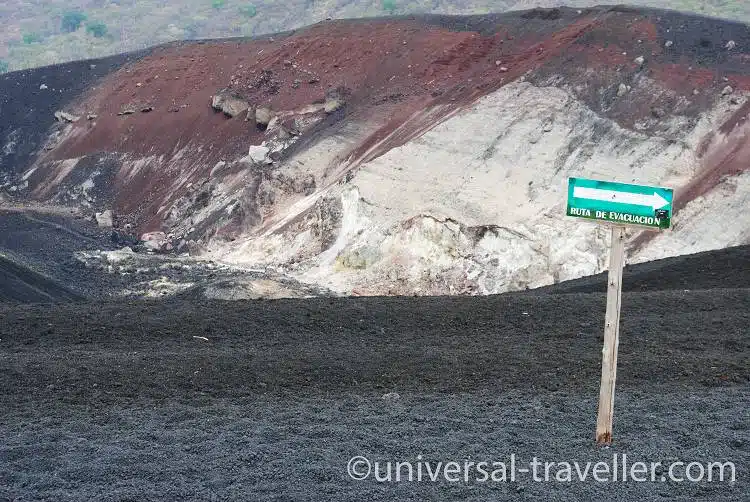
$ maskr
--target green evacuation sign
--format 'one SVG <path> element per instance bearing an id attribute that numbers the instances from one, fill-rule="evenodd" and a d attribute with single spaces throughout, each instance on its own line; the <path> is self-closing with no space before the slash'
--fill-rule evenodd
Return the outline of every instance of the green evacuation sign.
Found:
<path id="1" fill-rule="evenodd" d="M 633 225 L 664 229 L 670 228 L 672 215 L 673 189 L 576 178 L 569 178 L 567 206 L 567 215 L 577 217 L 626 225 Z"/>

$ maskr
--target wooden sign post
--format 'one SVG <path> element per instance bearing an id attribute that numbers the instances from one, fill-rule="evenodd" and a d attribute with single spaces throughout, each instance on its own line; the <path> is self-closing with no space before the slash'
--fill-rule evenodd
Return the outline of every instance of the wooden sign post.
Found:
<path id="1" fill-rule="evenodd" d="M 597 444 L 610 444 L 612 440 L 614 401 L 619 340 L 620 313 L 625 243 L 625 227 L 613 225 L 611 235 L 610 258 L 608 278 L 604 339 L 604 345 L 602 353 L 602 369 L 596 435 Z"/>
<path id="2" fill-rule="evenodd" d="M 575 178 L 570 178 L 568 184 L 567 215 L 592 221 L 603 222 L 612 225 L 604 340 L 600 394 L 596 431 L 596 441 L 600 444 L 610 444 L 612 440 L 615 384 L 616 380 L 619 337 L 620 314 L 626 225 L 655 230 L 665 230 L 671 227 L 673 210 L 673 190 L 668 188 Z"/>

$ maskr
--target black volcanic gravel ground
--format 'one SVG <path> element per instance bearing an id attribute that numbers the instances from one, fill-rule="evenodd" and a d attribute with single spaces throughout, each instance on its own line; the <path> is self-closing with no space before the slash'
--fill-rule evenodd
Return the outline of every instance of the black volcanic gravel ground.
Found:
<path id="1" fill-rule="evenodd" d="M 115 276 L 84 267 L 74 256 L 74 251 L 93 250 L 106 250 L 115 248 L 109 237 L 110 232 L 104 231 L 91 222 L 66 216 L 28 212 L 11 211 L 0 208 L 0 301 L 34 303 L 63 301 L 87 297 L 99 297 L 123 284 Z"/>
<path id="2" fill-rule="evenodd" d="M 213 303 L 193 301 L 0 307 L 0 500 L 555 500 L 748 500 L 750 453 L 750 289 L 625 293 L 616 408 L 615 445 L 601 450 L 593 444 L 605 295 L 599 293 L 506 295 L 482 298 L 355 298 Z M 733 461 L 737 467 L 736 483 L 534 483 L 527 474 L 511 483 L 383 483 L 351 480 L 346 473 L 347 460 L 358 454 L 380 461 L 456 461 L 507 460 L 511 452 L 527 464 L 535 455 L 543 461 L 600 461 L 622 452 L 632 461 Z M 750 275 L 746 262 L 733 264 L 738 274 Z"/>
<path id="3" fill-rule="evenodd" d="M 636 291 L 665 290 L 669 289 L 687 291 L 705 289 L 747 288 L 750 284 L 748 273 L 750 266 L 750 246 L 739 246 L 722 250 L 679 256 L 640 264 L 628 265 L 624 268 L 623 291 Z M 600 274 L 564 282 L 532 291 L 535 294 L 542 291 L 560 293 L 590 292 L 607 292 L 607 272 Z"/>

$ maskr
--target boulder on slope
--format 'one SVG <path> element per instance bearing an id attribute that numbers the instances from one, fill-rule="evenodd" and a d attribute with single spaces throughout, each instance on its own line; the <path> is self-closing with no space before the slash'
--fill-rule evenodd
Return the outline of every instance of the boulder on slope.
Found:
<path id="1" fill-rule="evenodd" d="M 70 123 L 77 122 L 81 117 L 62 111 L 57 111 L 54 115 L 56 119 L 60 122 L 65 122 Z"/>
<path id="2" fill-rule="evenodd" d="M 264 145 L 254 145 L 250 146 L 248 154 L 243 160 L 248 160 L 255 164 L 271 164 L 273 161 L 269 158 L 270 148 Z"/>
<path id="3" fill-rule="evenodd" d="M 233 118 L 247 111 L 250 107 L 249 103 L 237 95 L 225 92 L 220 92 L 212 97 L 211 105 L 214 110 L 222 112 L 229 117 Z"/>
<path id="4" fill-rule="evenodd" d="M 148 250 L 156 252 L 170 251 L 172 249 L 172 245 L 164 232 L 151 232 L 142 235 L 140 240 L 143 242 L 144 247 Z"/>
<path id="5" fill-rule="evenodd" d="M 95 213 L 95 219 L 97 223 L 100 228 L 112 228 L 114 225 L 114 218 L 112 210 L 107 210 L 100 213 Z"/>
<path id="6" fill-rule="evenodd" d="M 271 121 L 274 117 L 274 113 L 270 108 L 266 107 L 261 107 L 256 109 L 255 116 L 256 125 L 260 127 L 267 127 Z"/>

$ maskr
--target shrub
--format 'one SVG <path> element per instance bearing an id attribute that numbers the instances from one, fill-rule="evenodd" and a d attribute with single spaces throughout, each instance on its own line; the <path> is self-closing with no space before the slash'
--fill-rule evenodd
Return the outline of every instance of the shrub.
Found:
<path id="1" fill-rule="evenodd" d="M 22 38 L 24 43 L 24 44 L 29 45 L 43 41 L 40 35 L 36 33 L 25 33 Z"/>
<path id="2" fill-rule="evenodd" d="M 102 22 L 94 22 L 87 24 L 86 29 L 87 32 L 97 38 L 101 38 L 105 36 L 108 30 L 106 25 Z"/>
<path id="3" fill-rule="evenodd" d="M 225 6 L 225 0 L 212 0 L 212 7 L 217 10 L 218 10 L 222 8 Z"/>
<path id="4" fill-rule="evenodd" d="M 395 0 L 383 0 L 382 5 L 383 9 L 387 11 L 391 14 L 393 14 L 396 9 L 396 4 Z"/>
<path id="5" fill-rule="evenodd" d="M 241 13 L 247 17 L 251 18 L 256 16 L 257 14 L 257 10 L 255 6 L 251 4 L 246 5 L 242 6 L 239 9 L 240 13 Z"/>
<path id="6" fill-rule="evenodd" d="M 201 33 L 203 33 L 205 27 L 205 23 L 201 21 L 194 21 L 184 27 L 185 35 L 185 39 L 196 39 L 200 38 Z"/>
<path id="7" fill-rule="evenodd" d="M 62 21 L 62 30 L 69 33 L 78 30 L 83 22 L 88 18 L 83 12 L 77 11 L 67 11 L 63 14 Z"/>
<path id="8" fill-rule="evenodd" d="M 9 71 L 9 65 L 6 61 L 2 60 L 0 60 L 0 73 L 5 73 Z"/>

